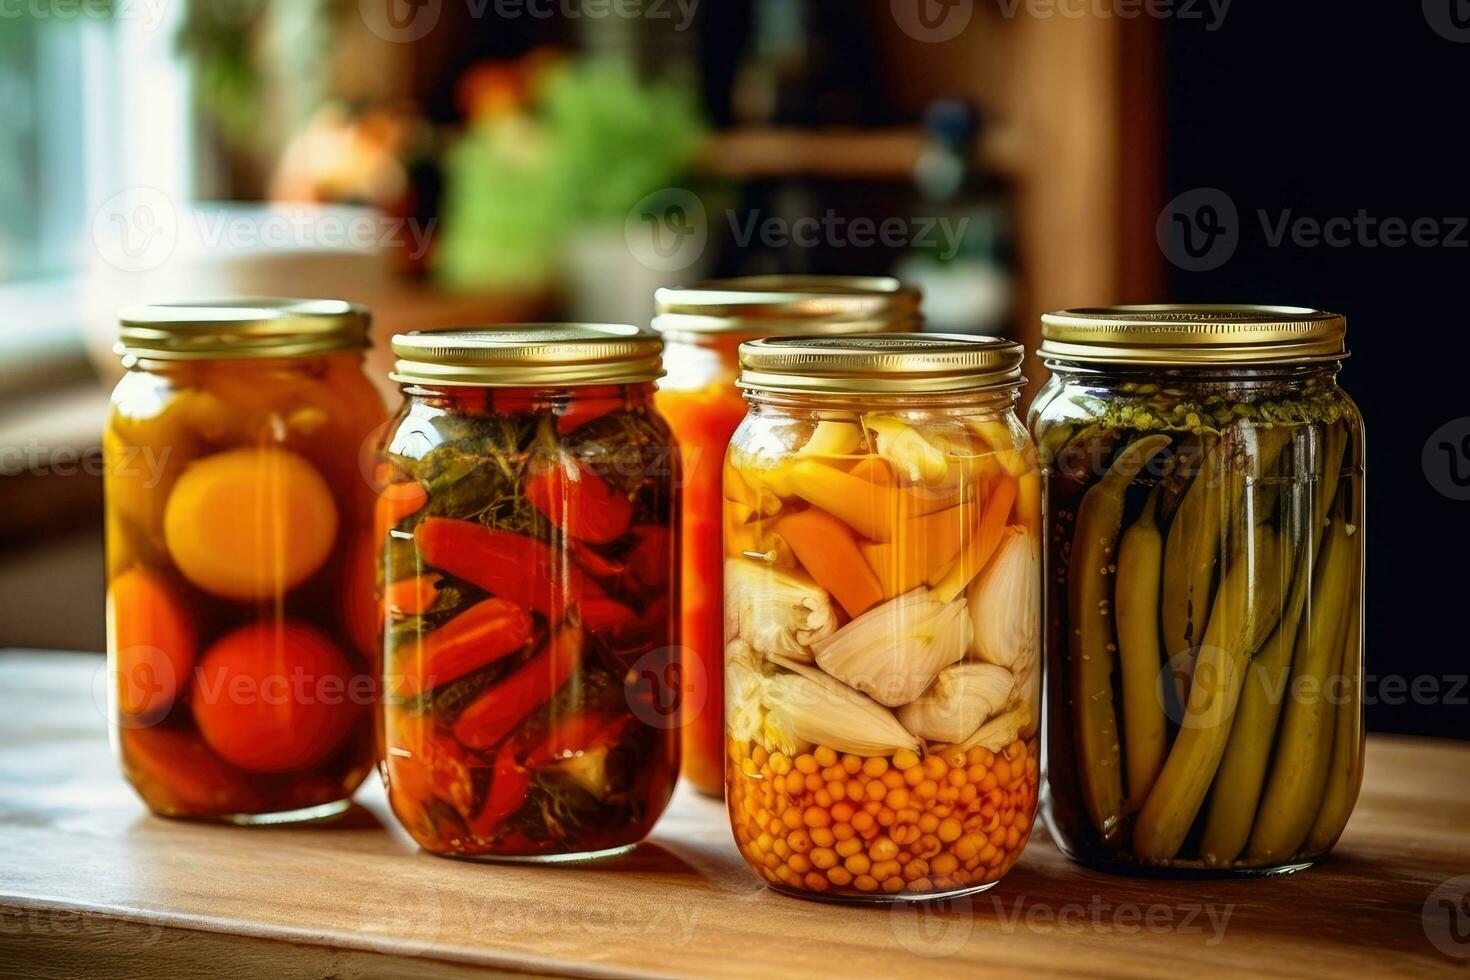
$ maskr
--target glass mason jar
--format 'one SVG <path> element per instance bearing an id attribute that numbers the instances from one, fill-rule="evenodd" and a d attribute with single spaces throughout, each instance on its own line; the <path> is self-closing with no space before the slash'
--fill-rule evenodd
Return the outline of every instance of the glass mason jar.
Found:
<path id="1" fill-rule="evenodd" d="M 369 317 L 365 310 L 338 301 L 252 300 L 225 303 L 150 306 L 123 313 L 119 348 L 126 371 L 113 395 L 104 437 L 111 732 L 124 774 L 150 808 L 163 815 L 261 822 L 320 817 L 342 809 L 373 764 L 374 640 L 371 629 L 373 563 L 367 545 L 373 494 L 360 465 L 360 450 L 387 413 L 362 369 Z"/>
<path id="2" fill-rule="evenodd" d="M 730 446 L 725 476 L 725 641 L 728 809 L 737 843 L 748 864 L 775 889 L 797 895 L 883 900 L 964 895 L 990 888 L 1013 866 L 1029 838 L 1037 803 L 1040 694 L 1040 479 L 1032 443 L 1013 411 L 1020 384 L 1021 346 L 1007 341 L 942 335 L 899 334 L 881 337 L 777 338 L 743 345 L 741 381 L 751 408 Z"/>
<path id="3" fill-rule="evenodd" d="M 1061 849 L 1074 860 L 1111 871 L 1254 874 L 1298 870 L 1323 857 L 1337 841 L 1356 799 L 1362 775 L 1363 426 L 1358 411 L 1335 379 L 1345 352 L 1343 317 L 1294 307 L 1151 306 L 1069 311 L 1045 316 L 1041 354 L 1055 374 L 1033 404 L 1031 422 L 1046 479 L 1048 715 L 1048 823 Z"/>
<path id="4" fill-rule="evenodd" d="M 422 848 L 444 855 L 511 860 L 551 860 L 605 855 L 629 849 L 646 836 L 672 796 L 679 765 L 675 491 L 679 464 L 670 432 L 653 406 L 653 382 L 661 373 L 659 338 L 630 326 L 545 324 L 396 336 L 393 345 L 405 401 L 389 430 L 382 459 L 389 472 L 379 509 L 384 631 L 383 770 L 393 811 Z"/>
<path id="5" fill-rule="evenodd" d="M 920 328 L 919 293 L 885 277 L 831 277 L 770 275 L 711 281 L 692 286 L 663 288 L 656 295 L 658 313 L 652 325 L 665 339 L 667 376 L 660 384 L 656 402 L 674 430 L 683 458 L 682 515 L 682 641 L 686 649 L 683 736 L 683 774 L 700 792 L 718 796 L 724 789 L 724 757 L 721 570 L 723 565 L 721 467 L 727 444 L 747 410 L 736 384 L 739 368 L 737 352 L 740 343 L 763 336 L 885 332 Z"/>

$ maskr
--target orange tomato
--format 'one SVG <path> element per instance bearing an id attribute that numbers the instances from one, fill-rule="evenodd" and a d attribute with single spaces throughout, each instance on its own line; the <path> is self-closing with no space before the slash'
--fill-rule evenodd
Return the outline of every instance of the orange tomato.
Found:
<path id="1" fill-rule="evenodd" d="M 198 641 L 193 619 L 171 584 L 159 574 L 144 568 L 135 568 L 115 577 L 108 593 L 109 635 L 114 657 L 119 708 L 128 715 L 148 719 L 162 717 L 173 704 L 181 687 L 185 686 L 197 655 Z"/>
<path id="2" fill-rule="evenodd" d="M 289 622 L 252 624 L 225 635 L 206 652 L 199 667 L 191 703 L 198 727 L 211 748 L 222 757 L 242 769 L 259 772 L 281 772 L 302 769 L 323 761 L 339 747 L 371 692 L 354 673 L 345 657 L 322 632 L 304 624 Z"/>
<path id="3" fill-rule="evenodd" d="M 193 733 L 161 727 L 125 729 L 120 736 L 123 761 L 140 794 L 151 807 L 169 816 L 197 816 L 256 812 L 263 804 L 246 775 L 224 763 Z"/>
<path id="4" fill-rule="evenodd" d="M 230 599 L 253 600 L 284 594 L 319 570 L 331 551 L 338 528 L 338 510 L 332 494 L 321 474 L 305 458 L 283 449 L 236 449 L 194 461 L 184 472 L 169 497 L 163 524 L 169 553 L 184 576 L 204 590 Z"/>

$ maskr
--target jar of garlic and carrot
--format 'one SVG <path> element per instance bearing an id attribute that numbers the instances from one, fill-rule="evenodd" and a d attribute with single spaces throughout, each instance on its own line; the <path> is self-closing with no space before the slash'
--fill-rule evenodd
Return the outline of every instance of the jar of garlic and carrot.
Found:
<path id="1" fill-rule="evenodd" d="M 750 408 L 730 447 L 725 468 L 725 625 L 727 800 L 737 844 L 751 867 L 775 889 L 799 895 L 878 900 L 955 896 L 989 889 L 1014 865 L 1029 837 L 1037 803 L 1039 698 L 1040 482 L 1034 448 L 1013 410 L 1020 383 L 1020 345 L 978 338 L 902 334 L 883 336 L 768 339 L 741 346 L 742 381 Z"/>

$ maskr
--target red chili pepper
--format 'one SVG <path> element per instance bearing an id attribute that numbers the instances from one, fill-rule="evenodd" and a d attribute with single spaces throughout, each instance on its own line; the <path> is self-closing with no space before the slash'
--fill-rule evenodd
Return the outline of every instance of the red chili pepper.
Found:
<path id="1" fill-rule="evenodd" d="M 489 403 L 488 391 L 484 388 L 469 386 L 461 386 L 453 388 L 452 393 L 458 413 L 475 415 L 484 414 Z"/>
<path id="2" fill-rule="evenodd" d="M 499 823 L 524 805 L 531 775 L 515 760 L 516 748 L 514 741 L 508 741 L 500 749 L 493 764 L 492 779 L 484 801 L 479 811 L 468 823 L 468 828 L 475 836 L 484 838 L 495 836 Z"/>
<path id="3" fill-rule="evenodd" d="M 478 603 L 446 622 L 423 639 L 416 656 L 404 665 L 396 687 L 400 695 L 411 696 L 433 687 L 450 682 L 513 653 L 524 646 L 531 637 L 533 623 L 524 608 L 501 597 L 492 597 Z"/>
<path id="4" fill-rule="evenodd" d="M 409 800 L 426 809 L 436 797 L 446 802 L 464 817 L 473 815 L 474 784 L 471 769 L 478 764 L 456 741 L 433 733 L 426 723 L 416 731 L 399 732 L 397 741 L 385 754 L 390 794 L 396 801 Z"/>
<path id="5" fill-rule="evenodd" d="M 409 576 L 384 586 L 380 607 L 379 628 L 381 628 L 384 613 L 397 617 L 422 615 L 437 602 L 440 577 L 432 572 L 419 576 Z"/>
<path id="6" fill-rule="evenodd" d="M 626 616 L 606 629 L 606 634 L 610 647 L 620 655 L 641 651 L 651 647 L 677 645 L 677 636 L 674 629 L 674 621 L 669 612 L 669 602 L 666 595 L 660 595 L 636 616 L 629 610 Z"/>
<path id="7" fill-rule="evenodd" d="M 375 542 L 380 543 L 387 537 L 389 532 L 403 520 L 422 509 L 428 503 L 428 494 L 418 482 L 409 481 L 388 484 L 380 493 L 375 505 Z"/>
<path id="8" fill-rule="evenodd" d="M 626 574 L 627 568 L 623 563 L 607 557 L 596 551 L 587 544 L 575 541 L 572 545 L 573 554 L 579 566 L 588 574 L 597 580 L 614 581 Z"/>
<path id="9" fill-rule="evenodd" d="M 553 523 L 572 537 L 595 544 L 605 544 L 615 540 L 627 532 L 633 513 L 632 501 L 614 489 L 585 463 L 570 461 L 558 461 L 542 467 L 528 479 L 526 486 L 526 498 Z"/>
<path id="10" fill-rule="evenodd" d="M 416 544 L 426 563 L 556 621 L 574 604 L 580 605 L 583 625 L 596 632 L 610 631 L 634 616 L 625 605 L 608 597 L 606 591 L 574 564 L 564 568 L 558 580 L 551 575 L 556 566 L 551 549 L 539 541 L 511 532 L 494 530 L 473 522 L 434 517 L 424 520 L 415 531 Z"/>
<path id="11" fill-rule="evenodd" d="M 558 604 L 553 593 L 553 554 L 545 544 L 520 534 L 492 529 L 473 522 L 434 517 L 426 519 L 415 531 L 416 544 L 426 563 L 522 606 L 556 619 L 581 589 L 581 575 L 575 568 L 567 569 L 564 581 L 570 593 Z"/>
<path id="12" fill-rule="evenodd" d="M 592 632 L 602 634 L 616 633 L 630 623 L 635 621 L 635 614 L 627 605 L 605 596 L 584 597 L 579 606 L 582 623 Z"/>
<path id="13" fill-rule="evenodd" d="M 645 524 L 635 526 L 632 530 L 637 540 L 624 559 L 627 570 L 639 590 L 650 592 L 661 590 L 670 580 L 675 560 L 672 545 L 672 535 L 667 527 L 660 525 Z"/>
<path id="14" fill-rule="evenodd" d="M 551 407 L 546 394 L 536 388 L 495 388 L 491 395 L 491 404 L 502 416 L 523 416 L 547 410 Z"/>
<path id="15" fill-rule="evenodd" d="M 525 763 L 528 768 L 535 768 L 550 764 L 579 751 L 590 751 L 615 744 L 629 721 L 629 716 L 611 718 L 597 711 L 583 711 L 564 719 L 555 725 L 541 744 L 528 755 Z"/>
<path id="16" fill-rule="evenodd" d="M 464 709 L 453 726 L 454 735 L 463 745 L 482 751 L 498 743 L 529 715 L 540 707 L 563 686 L 575 670 L 582 651 L 582 632 L 570 626 L 561 630 L 550 639 L 543 650 L 500 682 L 482 693 Z"/>
<path id="17" fill-rule="evenodd" d="M 623 408 L 625 401 L 618 386 L 598 386 L 578 390 L 557 412 L 556 427 L 559 434 L 568 434 L 593 421 Z"/>

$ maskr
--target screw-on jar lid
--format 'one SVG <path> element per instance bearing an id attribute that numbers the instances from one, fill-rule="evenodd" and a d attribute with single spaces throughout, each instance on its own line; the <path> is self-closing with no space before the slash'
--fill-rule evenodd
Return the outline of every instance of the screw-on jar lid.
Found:
<path id="1" fill-rule="evenodd" d="M 399 358 L 390 377 L 397 382 L 433 385 L 520 387 L 639 383 L 662 377 L 662 341 L 654 334 L 628 324 L 550 323 L 546 324 L 509 324 L 470 329 L 400 334 L 393 338 L 392 349 Z"/>
<path id="2" fill-rule="evenodd" d="M 1042 315 L 1043 341 L 1039 352 L 1043 358 L 1060 361 L 1180 365 L 1278 363 L 1335 360 L 1348 356 L 1345 344 L 1346 318 L 1339 314 L 1299 307 L 1239 305 L 1140 305 L 1066 310 Z"/>
<path id="3" fill-rule="evenodd" d="M 690 334 L 799 335 L 878 332 L 919 328 L 921 293 L 891 277 L 854 277 L 770 275 L 713 280 L 689 286 L 659 288 L 655 294 L 657 314 L 653 322 L 654 329 L 666 335 Z"/>
<path id="4" fill-rule="evenodd" d="M 906 394 L 950 393 L 1020 386 L 1023 349 L 1019 343 L 997 338 L 947 334 L 915 334 L 911 333 L 818 337 L 785 337 L 760 339 L 743 343 L 739 349 L 742 372 L 738 384 L 744 389 L 793 393 Z"/>
<path id="5" fill-rule="evenodd" d="M 294 357 L 370 347 L 367 335 L 371 316 L 365 308 L 338 300 L 270 298 L 237 298 L 187 303 L 156 304 L 124 309 L 120 314 L 119 355 L 162 360 Z"/>

